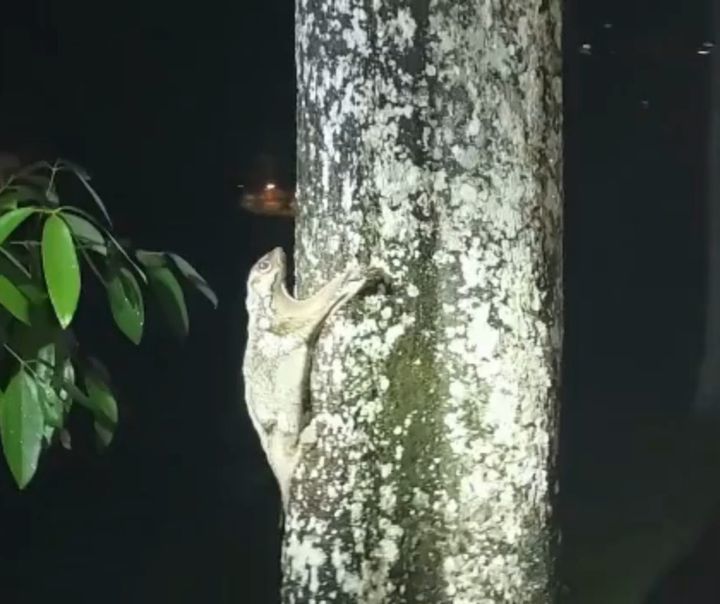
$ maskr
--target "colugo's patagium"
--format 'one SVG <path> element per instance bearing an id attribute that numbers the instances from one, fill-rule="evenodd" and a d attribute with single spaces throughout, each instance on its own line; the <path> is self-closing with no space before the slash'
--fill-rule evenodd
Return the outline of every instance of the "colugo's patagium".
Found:
<path id="1" fill-rule="evenodd" d="M 313 441 L 307 429 L 309 422 L 309 375 L 314 344 L 326 319 L 359 293 L 365 286 L 382 278 L 382 270 L 374 268 L 351 266 L 331 280 L 311 297 L 300 300 L 288 293 L 286 286 L 286 258 L 282 248 L 275 248 L 257 261 L 248 275 L 246 304 L 248 316 L 247 344 L 243 364 L 245 395 L 249 415 L 279 486 L 282 499 L 283 509 L 287 513 L 291 478 L 300 458 L 304 444 Z"/>

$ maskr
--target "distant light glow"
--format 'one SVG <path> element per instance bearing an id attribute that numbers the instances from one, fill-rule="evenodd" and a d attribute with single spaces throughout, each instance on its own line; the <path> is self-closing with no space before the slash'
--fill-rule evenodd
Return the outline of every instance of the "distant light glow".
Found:
<path id="1" fill-rule="evenodd" d="M 295 214 L 295 206 L 294 191 L 286 191 L 274 182 L 268 182 L 253 191 L 245 189 L 242 194 L 240 200 L 240 205 L 246 210 L 253 213 L 262 215 L 292 218 Z"/>
<path id="2" fill-rule="evenodd" d="M 714 43 L 710 41 L 706 41 L 701 44 L 701 45 L 699 49 L 697 50 L 697 54 L 702 55 L 709 55 L 714 47 Z"/>

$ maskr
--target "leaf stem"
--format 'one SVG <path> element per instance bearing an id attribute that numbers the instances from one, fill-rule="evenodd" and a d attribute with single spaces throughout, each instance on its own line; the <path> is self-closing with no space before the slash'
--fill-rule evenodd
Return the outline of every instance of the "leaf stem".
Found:
<path id="1" fill-rule="evenodd" d="M 8 344 L 4 342 L 3 348 L 20 363 L 20 365 L 30 373 L 38 382 L 42 382 L 42 381 L 36 372 L 32 368 L 30 364 L 25 360 Z"/>
<path id="2" fill-rule="evenodd" d="M 49 195 L 54 184 L 55 175 L 59 169 L 57 159 L 51 167 L 51 173 L 45 193 L 46 197 Z"/>

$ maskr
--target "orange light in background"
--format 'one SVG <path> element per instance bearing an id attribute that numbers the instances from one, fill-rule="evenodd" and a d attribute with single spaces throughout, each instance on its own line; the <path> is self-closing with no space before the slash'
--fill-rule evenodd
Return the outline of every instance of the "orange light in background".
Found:
<path id="1" fill-rule="evenodd" d="M 243 190 L 240 200 L 240 204 L 243 209 L 252 213 L 263 215 L 290 218 L 295 215 L 295 202 L 294 191 L 287 191 L 282 189 L 275 182 L 268 182 L 258 190 L 246 190 L 244 186 L 240 185 Z"/>

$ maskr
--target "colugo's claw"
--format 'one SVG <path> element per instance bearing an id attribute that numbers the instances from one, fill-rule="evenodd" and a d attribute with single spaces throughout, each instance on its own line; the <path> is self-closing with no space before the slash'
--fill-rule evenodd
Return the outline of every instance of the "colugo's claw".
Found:
<path id="1" fill-rule="evenodd" d="M 353 266 L 346 271 L 344 281 L 347 288 L 351 289 L 356 293 L 379 282 L 388 280 L 388 277 L 384 270 L 378 267 L 369 267 Z"/>

